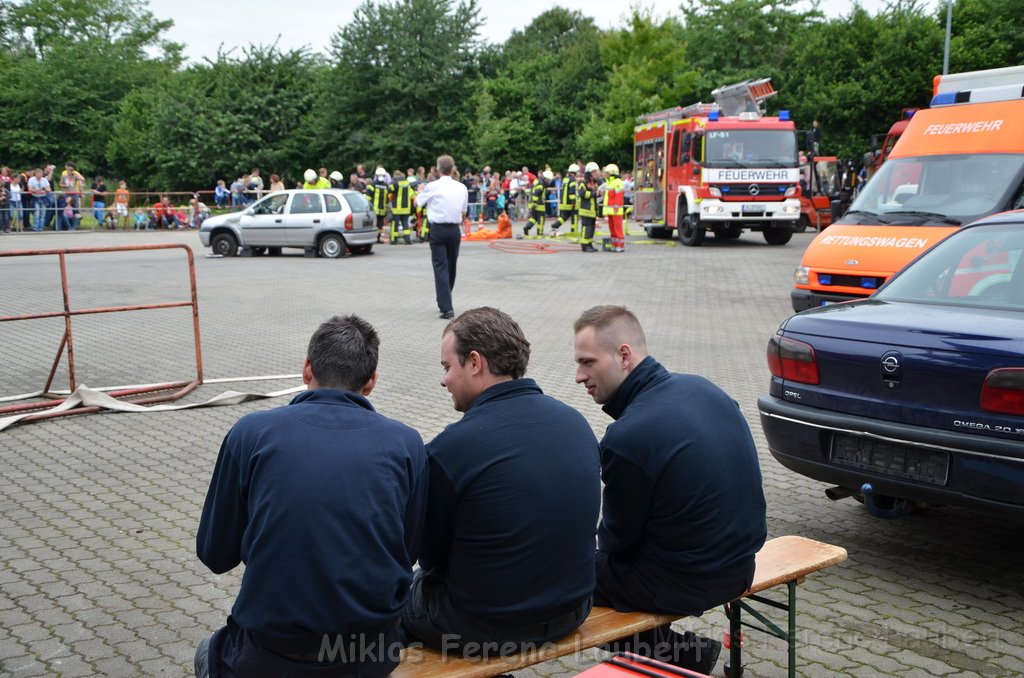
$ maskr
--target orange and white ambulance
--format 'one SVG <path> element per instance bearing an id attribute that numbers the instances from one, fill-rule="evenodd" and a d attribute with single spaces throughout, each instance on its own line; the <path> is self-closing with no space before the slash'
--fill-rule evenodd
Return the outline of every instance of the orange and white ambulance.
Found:
<path id="1" fill-rule="evenodd" d="M 867 297 L 907 263 L 964 224 L 995 212 L 1024 208 L 1024 66 L 936 76 L 931 107 L 915 113 L 884 164 L 862 190 L 845 215 L 811 241 L 795 274 L 795 286 L 791 293 L 792 307 L 797 311 L 832 303 Z"/>

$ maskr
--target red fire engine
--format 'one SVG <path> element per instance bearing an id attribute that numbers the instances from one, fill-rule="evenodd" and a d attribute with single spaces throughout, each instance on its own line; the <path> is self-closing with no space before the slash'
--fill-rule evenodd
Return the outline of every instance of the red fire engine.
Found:
<path id="1" fill-rule="evenodd" d="M 708 229 L 721 239 L 738 238 L 744 229 L 762 232 L 768 244 L 779 245 L 787 243 L 801 214 L 797 133 L 787 111 L 780 111 L 778 117 L 765 116 L 764 101 L 776 93 L 768 77 L 722 87 L 711 92 L 716 103 L 699 103 L 644 115 L 634 131 L 634 163 L 633 220 L 642 223 L 651 238 L 670 238 L 674 229 L 684 246 L 701 245 Z"/>

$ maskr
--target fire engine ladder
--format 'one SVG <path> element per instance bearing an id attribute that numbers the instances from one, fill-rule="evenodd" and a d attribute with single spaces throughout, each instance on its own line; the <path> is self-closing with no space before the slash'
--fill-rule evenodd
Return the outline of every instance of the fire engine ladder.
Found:
<path id="1" fill-rule="evenodd" d="M 769 77 L 755 80 L 747 80 L 713 90 L 712 95 L 723 115 L 728 116 L 737 116 L 741 113 L 746 112 L 756 113 L 763 116 L 766 112 L 765 101 L 776 94 Z"/>

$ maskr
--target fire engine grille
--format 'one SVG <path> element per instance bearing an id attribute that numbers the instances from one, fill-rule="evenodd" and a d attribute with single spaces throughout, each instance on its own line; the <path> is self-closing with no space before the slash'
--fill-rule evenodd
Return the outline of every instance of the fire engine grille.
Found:
<path id="1" fill-rule="evenodd" d="M 742 199 L 749 199 L 753 197 L 769 198 L 782 197 L 790 186 L 785 184 L 763 183 L 753 183 L 751 184 L 718 184 L 711 186 L 720 190 L 723 198 Z"/>

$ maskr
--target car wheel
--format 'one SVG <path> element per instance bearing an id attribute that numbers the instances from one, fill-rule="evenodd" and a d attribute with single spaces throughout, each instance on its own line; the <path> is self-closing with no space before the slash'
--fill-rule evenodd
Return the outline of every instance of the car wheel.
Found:
<path id="1" fill-rule="evenodd" d="M 706 229 L 699 225 L 699 221 L 688 215 L 682 218 L 679 230 L 679 240 L 683 245 L 693 247 L 699 246 L 703 243 L 706 233 Z"/>
<path id="2" fill-rule="evenodd" d="M 226 257 L 235 257 L 238 251 L 238 243 L 236 238 L 230 233 L 219 233 L 213 237 L 211 244 L 211 248 L 214 253 Z"/>
<path id="3" fill-rule="evenodd" d="M 338 258 L 344 253 L 345 249 L 344 241 L 339 235 L 329 234 L 323 237 L 319 243 L 319 255 L 328 258 Z"/>
<path id="4" fill-rule="evenodd" d="M 783 245 L 789 242 L 793 234 L 793 228 L 787 225 L 785 226 L 776 226 L 764 229 L 763 234 L 765 241 L 770 245 Z"/>

